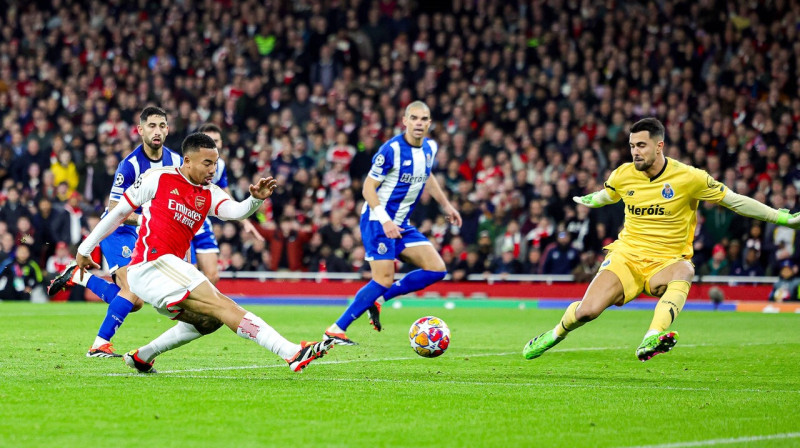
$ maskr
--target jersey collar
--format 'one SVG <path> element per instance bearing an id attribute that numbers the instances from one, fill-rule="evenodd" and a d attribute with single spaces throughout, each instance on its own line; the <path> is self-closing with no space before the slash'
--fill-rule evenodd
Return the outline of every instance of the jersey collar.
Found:
<path id="1" fill-rule="evenodd" d="M 176 167 L 175 170 L 180 176 L 184 178 L 187 182 L 193 186 L 196 186 L 205 188 L 206 186 L 201 185 L 193 182 L 181 172 L 179 167 Z"/>
<path id="2" fill-rule="evenodd" d="M 650 182 L 652 182 L 659 178 L 664 172 L 666 170 L 668 163 L 668 161 L 669 159 L 665 157 L 665 161 L 664 165 L 660 171 L 654 177 L 650 178 Z"/>

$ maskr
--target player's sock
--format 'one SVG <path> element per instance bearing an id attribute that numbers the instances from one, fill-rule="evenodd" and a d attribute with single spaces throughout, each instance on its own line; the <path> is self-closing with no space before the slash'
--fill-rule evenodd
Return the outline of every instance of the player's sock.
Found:
<path id="1" fill-rule="evenodd" d="M 288 359 L 295 355 L 302 347 L 300 345 L 289 342 L 275 330 L 259 317 L 247 311 L 237 329 L 237 334 L 241 337 L 255 341 L 260 345 L 276 354 L 284 359 Z"/>
<path id="2" fill-rule="evenodd" d="M 568 333 L 582 326 L 585 322 L 578 321 L 576 317 L 576 311 L 581 302 L 577 301 L 570 304 L 566 310 L 561 320 L 554 330 L 557 337 L 562 338 L 566 337 Z"/>
<path id="3" fill-rule="evenodd" d="M 112 339 L 117 330 L 122 324 L 127 316 L 133 308 L 133 303 L 121 296 L 117 295 L 110 303 L 107 312 L 107 314 L 102 324 L 98 333 L 98 337 L 108 341 Z M 91 348 L 98 348 L 94 346 Z"/>
<path id="4" fill-rule="evenodd" d="M 422 289 L 434 283 L 443 279 L 447 273 L 446 271 L 433 271 L 418 269 L 409 273 L 399 280 L 393 283 L 382 296 L 385 302 L 392 299 L 392 298 Z"/>
<path id="5" fill-rule="evenodd" d="M 92 348 L 97 348 L 101 346 L 109 343 L 110 341 L 103 338 L 99 336 L 96 336 L 96 338 L 92 346 Z"/>
<path id="6" fill-rule="evenodd" d="M 666 292 L 663 295 L 656 306 L 653 319 L 650 325 L 648 333 L 655 331 L 656 333 L 664 331 L 672 324 L 684 306 L 687 298 L 690 287 L 689 282 L 682 280 L 675 280 L 668 283 Z"/>
<path id="7" fill-rule="evenodd" d="M 388 288 L 372 280 L 361 288 L 357 293 L 353 302 L 348 307 L 336 322 L 336 325 L 344 331 L 348 328 L 350 324 L 364 313 L 375 301 L 379 296 L 385 296 Z"/>
<path id="8" fill-rule="evenodd" d="M 375 302 L 379 304 L 379 305 L 383 305 L 385 303 L 386 299 L 382 296 L 378 298 L 377 298 Z"/>
<path id="9" fill-rule="evenodd" d="M 106 303 L 110 303 L 119 292 L 121 288 L 115 284 L 104 279 L 87 273 L 85 276 L 83 281 L 85 286 L 99 297 Z M 87 281 L 86 275 L 90 276 Z M 77 281 L 73 280 L 77 283 Z"/>
<path id="10" fill-rule="evenodd" d="M 83 272 L 83 278 L 81 279 L 81 270 L 76 268 L 73 272 L 70 280 L 75 284 L 82 286 L 87 287 L 88 283 L 91 279 L 96 277 L 94 275 L 88 272 Z"/>
<path id="11" fill-rule="evenodd" d="M 203 336 L 194 326 L 185 322 L 180 322 L 143 347 L 138 350 L 137 356 L 144 361 L 150 363 L 157 356 L 165 352 L 179 347 Z"/>

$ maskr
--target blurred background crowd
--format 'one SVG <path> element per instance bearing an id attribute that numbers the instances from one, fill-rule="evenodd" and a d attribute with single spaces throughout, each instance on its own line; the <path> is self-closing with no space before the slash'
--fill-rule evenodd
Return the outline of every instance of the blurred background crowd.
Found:
<path id="1" fill-rule="evenodd" d="M 358 225 L 362 183 L 380 143 L 402 131 L 403 108 L 414 99 L 426 101 L 432 112 L 431 137 L 440 144 L 434 172 L 465 220 L 460 230 L 445 222 L 436 203 L 425 193 L 411 220 L 436 244 L 455 279 L 481 273 L 574 274 L 579 281 L 591 278 L 602 260 L 602 247 L 616 237 L 624 218 L 621 204 L 594 210 L 575 206 L 570 198 L 600 189 L 610 171 L 630 159 L 627 128 L 640 117 L 655 116 L 666 125 L 666 155 L 703 169 L 735 191 L 776 207 L 800 212 L 800 84 L 800 3 L 792 1 L 663 0 L 658 2 L 567 0 L 414 2 L 409 0 L 175 1 L 9 1 L 0 15 L 0 256 L 3 261 L 2 289 L 25 290 L 65 266 L 83 236 L 95 225 L 105 206 L 118 162 L 141 142 L 135 127 L 142 107 L 155 104 L 169 112 L 170 133 L 165 146 L 179 151 L 181 139 L 207 121 L 222 128 L 231 195 L 242 200 L 252 179 L 273 174 L 280 187 L 254 219 L 264 241 L 242 232 L 239 223 L 216 224 L 221 270 L 365 272 Z M 700 274 L 749 276 L 796 272 L 797 236 L 793 230 L 746 219 L 716 205 L 702 204 L 698 210 L 694 261 Z"/>

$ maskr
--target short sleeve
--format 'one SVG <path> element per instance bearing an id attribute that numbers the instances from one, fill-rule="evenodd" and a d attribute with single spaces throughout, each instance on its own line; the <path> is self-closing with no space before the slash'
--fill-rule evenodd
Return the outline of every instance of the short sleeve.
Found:
<path id="1" fill-rule="evenodd" d="M 726 194 L 728 188 L 723 184 L 716 180 L 705 171 L 700 169 L 692 168 L 691 170 L 692 182 L 692 196 L 694 199 L 716 203 L 720 202 Z"/>
<path id="2" fill-rule="evenodd" d="M 218 161 L 217 169 L 220 174 L 220 177 L 216 184 L 219 188 L 224 189 L 228 187 L 228 180 L 226 167 L 225 163 L 221 158 Z"/>
<path id="3" fill-rule="evenodd" d="M 604 185 L 605 190 L 612 200 L 617 201 L 622 197 L 617 193 L 616 186 L 616 181 L 619 168 L 613 171 L 609 176 Z"/>
<path id="4" fill-rule="evenodd" d="M 110 201 L 121 202 L 123 193 L 136 181 L 136 175 L 130 163 L 124 161 L 119 164 L 115 173 L 114 180 L 109 197 Z"/>
<path id="5" fill-rule="evenodd" d="M 394 158 L 394 153 L 395 149 L 389 144 L 384 144 L 375 155 L 372 160 L 372 166 L 369 172 L 368 176 L 377 181 L 383 181 L 388 173 L 393 168 Z"/>
<path id="6" fill-rule="evenodd" d="M 157 190 L 159 181 L 162 171 L 158 170 L 159 171 L 148 171 L 137 179 L 130 188 L 128 188 L 122 196 L 134 209 L 136 209 L 154 198 Z"/>
<path id="7" fill-rule="evenodd" d="M 223 190 L 214 184 L 210 189 L 211 195 L 211 207 L 209 213 L 214 216 L 218 216 L 219 206 L 226 201 L 231 200 L 231 197 Z"/>

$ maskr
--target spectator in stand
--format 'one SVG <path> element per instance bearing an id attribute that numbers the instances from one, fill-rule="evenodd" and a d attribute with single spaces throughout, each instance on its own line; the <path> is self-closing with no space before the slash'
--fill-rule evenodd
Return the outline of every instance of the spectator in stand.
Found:
<path id="1" fill-rule="evenodd" d="M 760 255 L 756 249 L 752 248 L 745 249 L 744 261 L 740 258 L 733 262 L 731 268 L 731 275 L 740 276 L 765 276 L 765 271 L 760 262 Z"/>
<path id="2" fill-rule="evenodd" d="M 779 279 L 774 285 L 769 297 L 770 301 L 778 302 L 795 301 L 800 300 L 799 291 L 800 293 L 800 280 L 796 277 L 798 269 L 795 263 L 791 259 L 781 261 L 779 268 Z"/>
<path id="3" fill-rule="evenodd" d="M 6 195 L 5 203 L 0 203 L 0 220 L 6 223 L 10 232 L 15 233 L 17 230 L 17 226 L 18 218 L 23 216 L 30 217 L 30 211 L 21 202 L 19 192 L 16 188 L 8 188 Z"/>
<path id="4" fill-rule="evenodd" d="M 307 225 L 302 227 L 297 221 L 287 216 L 283 216 L 280 220 L 278 229 L 272 222 L 268 222 L 264 225 L 257 227 L 258 230 L 268 243 L 270 252 L 271 264 L 268 270 L 275 271 L 282 269 L 288 269 L 291 271 L 298 271 L 302 270 L 302 253 L 304 245 L 307 243 L 311 236 L 311 227 Z"/>
<path id="5" fill-rule="evenodd" d="M 556 242 L 547 249 L 542 269 L 542 274 L 567 275 L 571 274 L 573 270 L 580 260 L 580 255 L 578 251 L 571 247 L 571 238 L 569 233 L 563 230 L 558 233 Z"/>
<path id="6" fill-rule="evenodd" d="M 520 274 L 522 271 L 522 263 L 514 257 L 514 249 L 512 245 L 505 245 L 502 249 L 501 255 L 493 260 L 489 268 L 490 271 L 494 274 Z"/>
<path id="7" fill-rule="evenodd" d="M 599 271 L 600 265 L 601 264 L 596 254 L 591 250 L 580 253 L 580 262 L 572 271 L 573 278 L 575 282 L 586 283 L 591 282 L 591 281 Z M 579 209 L 585 208 L 587 207 L 579 207 Z"/>
<path id="8" fill-rule="evenodd" d="M 698 274 L 704 276 L 726 276 L 730 274 L 730 266 L 727 257 L 725 247 L 719 243 L 713 247 L 711 259 L 699 268 Z"/>
<path id="9" fill-rule="evenodd" d="M 537 248 L 532 248 L 527 252 L 526 260 L 523 264 L 522 271 L 523 274 L 533 275 L 537 275 L 541 274 L 542 267 L 542 263 L 541 250 Z"/>
<path id="10" fill-rule="evenodd" d="M 29 246 L 25 244 L 19 244 L 16 248 L 14 256 L 6 260 L 0 264 L 0 282 L 3 286 L 0 290 L 0 300 L 30 300 L 33 289 L 43 284 L 43 278 L 41 270 L 36 262 L 31 259 L 31 250 Z"/>

